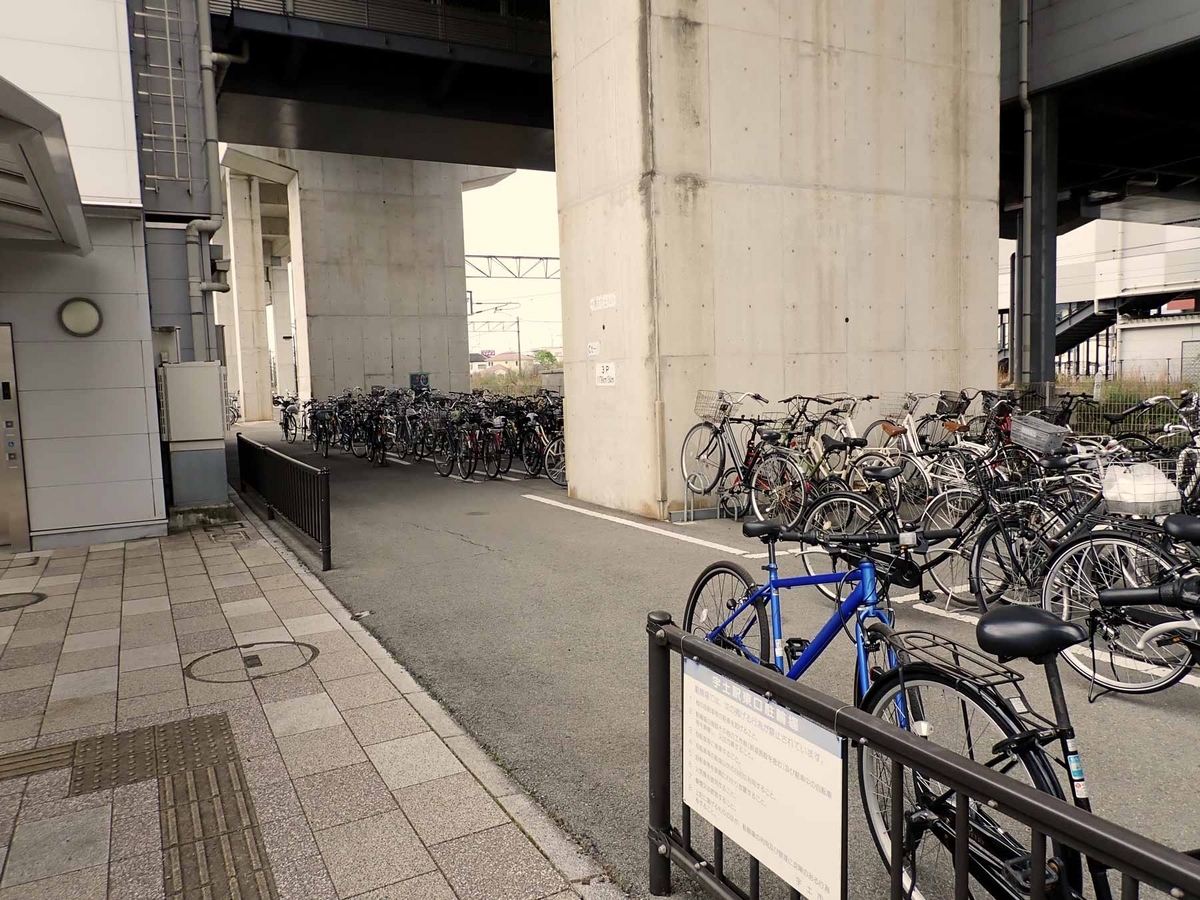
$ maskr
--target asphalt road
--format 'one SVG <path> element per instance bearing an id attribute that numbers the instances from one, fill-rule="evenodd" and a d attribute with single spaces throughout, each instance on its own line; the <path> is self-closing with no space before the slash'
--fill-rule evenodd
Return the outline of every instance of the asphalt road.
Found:
<path id="1" fill-rule="evenodd" d="M 729 554 L 704 542 L 754 553 L 764 549 L 727 520 L 670 525 L 617 515 L 625 523 L 582 513 L 616 514 L 574 501 L 544 478 L 475 483 L 439 478 L 428 462 L 377 468 L 334 450 L 325 462 L 305 447 L 281 445 L 276 426 L 246 426 L 242 431 L 299 459 L 331 468 L 334 569 L 320 577 L 354 611 L 371 610 L 365 624 L 532 795 L 607 866 L 619 883 L 636 895 L 646 894 L 646 612 L 664 608 L 680 619 L 689 588 L 704 566 Z M 1064 666 L 1064 679 L 1085 759 L 1094 808 L 1102 815 L 1181 850 L 1200 846 L 1200 812 L 1192 801 L 1200 763 L 1200 691 L 1190 682 L 1146 698 L 1107 696 L 1089 705 L 1086 683 Z M 852 896 L 885 895 L 884 870 L 867 836 L 852 777 L 848 856 Z M 900 627 L 930 629 L 973 645 L 973 616 L 913 602 L 899 603 Z M 850 643 L 839 639 L 805 678 L 816 687 L 850 701 L 853 663 Z M 785 594 L 785 633 L 810 637 L 829 616 L 831 608 L 813 589 Z M 1026 686 L 1036 708 L 1051 709 L 1040 670 L 1029 665 Z M 783 562 L 784 574 L 802 574 L 796 560 Z M 761 561 L 741 559 L 754 575 Z M 236 453 L 231 453 L 231 481 L 236 482 Z"/>

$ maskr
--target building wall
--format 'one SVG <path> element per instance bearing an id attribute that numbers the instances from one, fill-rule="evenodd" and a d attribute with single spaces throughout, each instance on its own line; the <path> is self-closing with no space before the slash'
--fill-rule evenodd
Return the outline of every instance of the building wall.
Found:
<path id="1" fill-rule="evenodd" d="M 568 462 L 573 496 L 657 517 L 684 500 L 678 458 L 697 389 L 755 390 L 775 400 L 793 392 L 930 390 L 953 385 L 987 386 L 995 381 L 995 314 L 992 294 L 997 244 L 999 10 L 997 0 L 930 0 L 926 2 L 698 3 L 553 0 L 555 127 L 561 240 Z M 598 377 L 599 364 L 616 377 Z"/>
<path id="2" fill-rule="evenodd" d="M 464 182 L 489 176 L 493 171 L 475 167 L 329 153 L 240 146 L 236 149 L 298 171 L 288 196 L 291 221 L 293 307 L 297 325 L 297 351 L 308 358 L 299 365 L 301 395 L 325 396 L 356 386 L 408 384 L 410 372 L 428 372 L 434 389 L 468 390 L 469 381 L 461 191 Z"/>
<path id="3" fill-rule="evenodd" d="M 80 540 L 61 533 L 92 529 L 122 529 L 124 534 L 165 533 L 165 516 L 156 392 L 151 346 L 146 265 L 140 218 L 107 218 L 94 214 L 87 218 L 94 249 L 87 257 L 0 249 L 0 320 L 13 325 L 31 532 L 35 547 Z M 74 296 L 85 296 L 97 304 L 104 316 L 101 330 L 90 338 L 76 338 L 63 331 L 56 320 L 59 304 Z"/>
<path id="4" fill-rule="evenodd" d="M 0 31 L 0 74 L 60 114 L 70 151 L 83 204 L 141 206 L 137 145 L 135 132 L 129 36 L 125 0 L 38 0 L 32 3 L 14 2 L 3 4 L 3 27 Z"/>
<path id="5" fill-rule="evenodd" d="M 1134 321 L 1118 325 L 1116 374 L 1120 377 L 1195 381 L 1200 374 L 1199 343 L 1191 345 L 1185 355 L 1183 343 L 1190 341 L 1200 342 L 1200 315 L 1177 315 L 1142 321 Z"/>
<path id="6" fill-rule="evenodd" d="M 1183 292 L 1200 287 L 1200 230 L 1190 227 L 1098 220 L 1058 237 L 1057 303 L 1066 303 L 1176 290 Z M 1010 304 L 1011 254 L 1015 251 L 1016 241 L 1000 240 L 999 244 L 998 307 L 1006 310 Z"/>

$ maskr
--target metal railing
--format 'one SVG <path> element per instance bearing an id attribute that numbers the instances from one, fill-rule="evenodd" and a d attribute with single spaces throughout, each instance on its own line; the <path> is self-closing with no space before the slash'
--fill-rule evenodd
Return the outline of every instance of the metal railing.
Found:
<path id="1" fill-rule="evenodd" d="M 682 831 L 671 824 L 671 707 L 672 652 L 697 661 L 846 739 L 851 746 L 868 747 L 891 760 L 891 785 L 903 784 L 905 768 L 930 777 L 955 794 L 955 898 L 967 898 L 969 882 L 968 797 L 1030 827 L 1031 873 L 1030 898 L 1047 898 L 1046 839 L 1076 849 L 1090 861 L 1121 872 L 1120 900 L 1137 900 L 1140 883 L 1148 885 L 1178 900 L 1200 897 L 1200 861 L 1008 777 L 818 691 L 795 682 L 769 668 L 757 666 L 675 626 L 668 612 L 653 612 L 648 615 L 649 655 L 648 715 L 649 719 L 649 889 L 655 897 L 671 893 L 671 863 L 685 868 L 708 894 L 721 900 L 759 900 L 759 862 L 750 858 L 748 889 L 734 884 L 721 864 L 721 838 L 714 828 L 713 859 L 705 859 L 691 842 L 691 815 L 685 806 Z M 901 862 L 890 867 L 890 900 L 905 900 L 903 829 L 905 791 L 896 790 L 891 797 L 891 859 Z"/>
<path id="2" fill-rule="evenodd" d="M 521 18 L 480 12 L 422 0 L 212 0 L 211 9 L 214 14 L 227 15 L 238 9 L 287 16 L 435 40 L 533 55 L 549 56 L 551 48 L 549 24 Z"/>
<path id="3" fill-rule="evenodd" d="M 266 504 L 269 520 L 278 514 L 293 526 L 316 542 L 321 556 L 323 572 L 331 569 L 331 539 L 329 473 L 327 468 L 317 469 L 270 448 L 246 438 L 240 432 L 236 435 L 241 491 L 244 495 L 250 486 Z"/>

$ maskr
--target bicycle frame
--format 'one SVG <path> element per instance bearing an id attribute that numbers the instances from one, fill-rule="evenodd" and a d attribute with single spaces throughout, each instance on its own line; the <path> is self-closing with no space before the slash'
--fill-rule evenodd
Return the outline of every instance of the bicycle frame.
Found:
<path id="1" fill-rule="evenodd" d="M 890 627 L 893 623 L 891 611 L 881 605 L 877 589 L 874 564 L 868 560 L 862 561 L 856 570 L 815 575 L 779 578 L 773 543 L 767 567 L 768 580 L 745 598 L 727 618 L 705 636 L 707 640 L 721 643 L 717 639 L 734 620 L 751 605 L 762 599 L 767 598 L 772 630 L 774 665 L 790 679 L 796 680 L 806 672 L 851 619 L 855 619 L 855 634 L 858 680 L 856 687 L 861 696 L 871 687 L 864 635 L 864 622 L 874 617 Z M 779 590 L 833 583 L 855 583 L 854 588 L 791 666 L 785 669 L 785 663 Z M 735 643 L 746 657 L 756 664 L 765 663 L 746 647 L 742 639 L 754 623 L 753 619 L 739 635 L 725 634 L 725 639 Z M 895 666 L 894 651 L 888 648 L 889 665 Z"/>

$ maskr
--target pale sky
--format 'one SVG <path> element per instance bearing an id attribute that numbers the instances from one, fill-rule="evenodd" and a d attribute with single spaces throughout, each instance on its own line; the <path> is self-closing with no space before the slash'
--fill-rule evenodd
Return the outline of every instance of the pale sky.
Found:
<path id="1" fill-rule="evenodd" d="M 559 257 L 556 179 L 554 172 L 519 170 L 494 186 L 463 192 L 465 253 L 470 254 L 541 256 Z M 558 280 L 495 278 L 472 278 L 468 272 L 467 289 L 473 293 L 476 310 L 486 310 L 490 302 L 518 302 L 518 306 L 498 311 L 482 311 L 470 318 L 477 321 L 514 321 L 520 317 L 522 351 L 527 353 L 536 348 L 562 346 L 561 305 Z M 470 349 L 473 353 L 488 349 L 498 352 L 517 350 L 516 330 L 490 333 L 470 332 Z"/>

